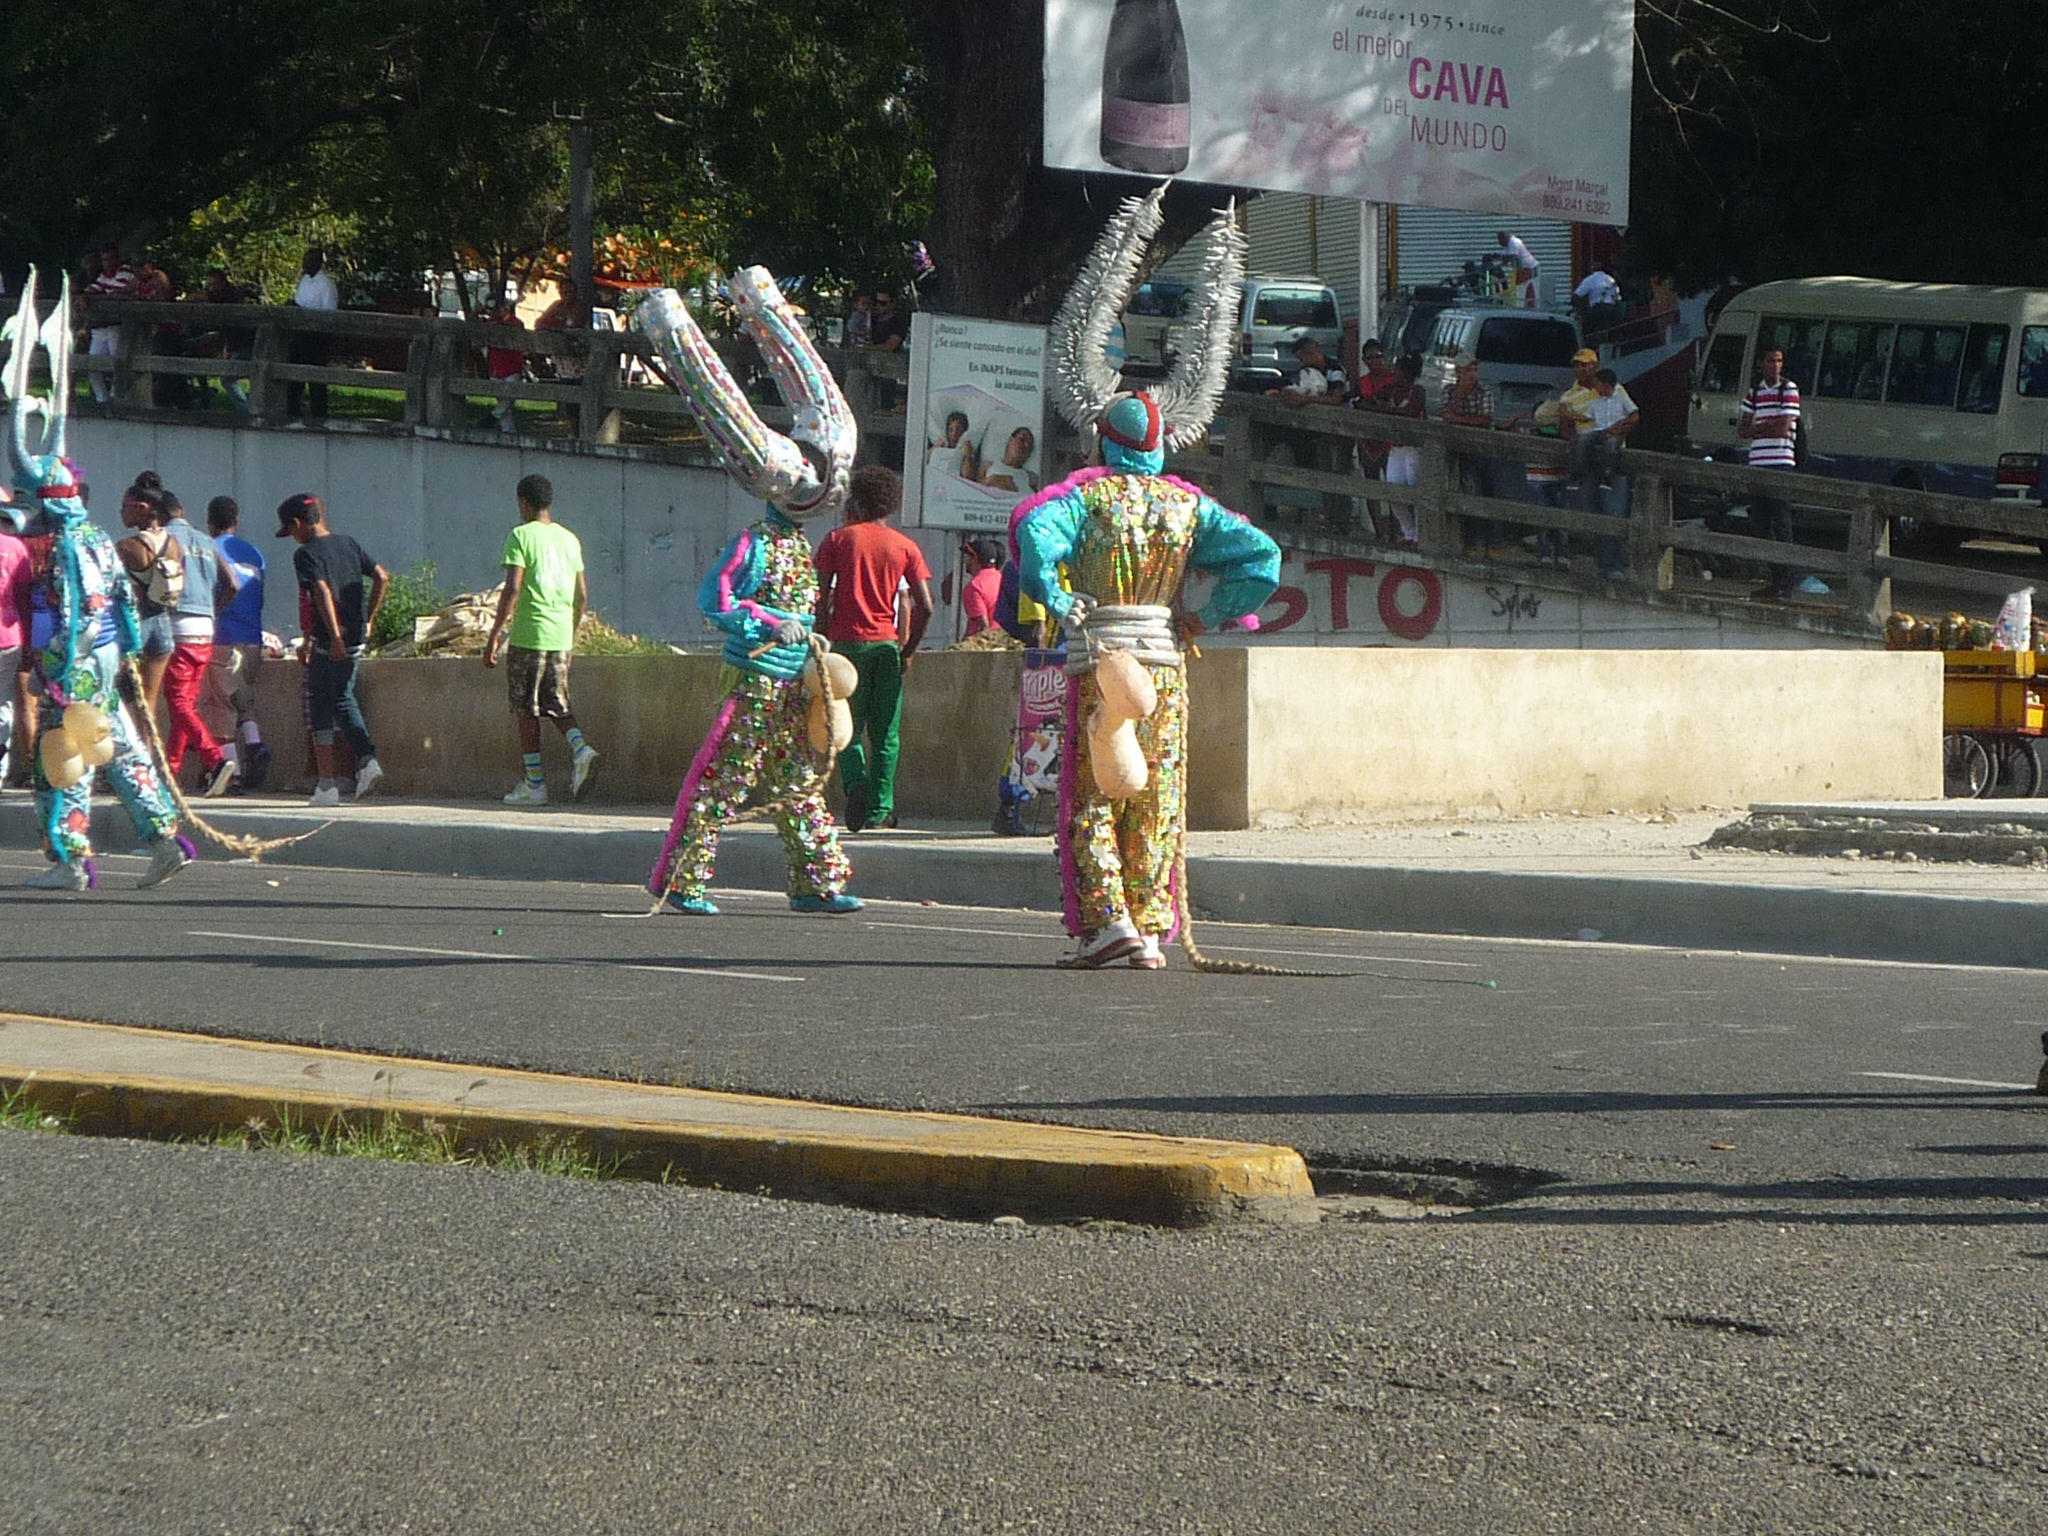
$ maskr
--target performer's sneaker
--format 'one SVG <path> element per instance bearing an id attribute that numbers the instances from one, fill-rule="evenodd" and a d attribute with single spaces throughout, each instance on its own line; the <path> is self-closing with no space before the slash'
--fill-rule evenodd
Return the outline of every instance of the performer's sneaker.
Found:
<path id="1" fill-rule="evenodd" d="M 234 783 L 238 775 L 237 765 L 233 759 L 224 757 L 207 778 L 203 791 L 203 798 L 217 798 L 227 793 Z"/>
<path id="2" fill-rule="evenodd" d="M 24 886 L 35 889 L 82 892 L 88 889 L 89 877 L 81 864 L 61 860 L 42 873 L 31 877 L 23 882 Z"/>
<path id="3" fill-rule="evenodd" d="M 790 899 L 791 910 L 798 913 L 811 914 L 844 915 L 863 910 L 864 904 L 859 898 L 843 893 L 830 896 L 795 896 Z"/>
<path id="4" fill-rule="evenodd" d="M 581 800 L 595 778 L 600 759 L 599 753 L 587 744 L 574 754 L 571 788 L 572 799 Z"/>
<path id="5" fill-rule="evenodd" d="M 512 791 L 503 796 L 503 804 L 515 807 L 535 807 L 548 805 L 548 795 L 545 784 L 522 779 L 519 785 Z"/>
<path id="6" fill-rule="evenodd" d="M 174 836 L 167 836 L 157 840 L 152 846 L 150 866 L 138 880 L 138 889 L 150 889 L 163 883 L 184 869 L 190 860 L 179 839 Z"/>
<path id="7" fill-rule="evenodd" d="M 353 799 L 360 800 L 365 799 L 384 778 L 384 772 L 376 758 L 371 757 L 358 764 Z"/>
<path id="8" fill-rule="evenodd" d="M 667 909 L 686 915 L 695 916 L 718 916 L 719 908 L 707 898 L 702 896 L 688 897 L 679 892 L 671 892 L 666 898 Z"/>
<path id="9" fill-rule="evenodd" d="M 317 787 L 307 803 L 312 808 L 333 808 L 341 805 L 341 795 L 338 785 L 330 782 Z"/>
<path id="10" fill-rule="evenodd" d="M 1090 969 L 1103 967 L 1142 951 L 1145 941 L 1128 919 L 1123 918 L 1084 936 L 1078 941 L 1074 951 L 1060 959 L 1058 964 L 1060 968 Z"/>
<path id="11" fill-rule="evenodd" d="M 1148 934 L 1142 936 L 1142 946 L 1127 957 L 1129 968 L 1145 970 L 1160 970 L 1165 968 L 1167 962 L 1158 936 Z"/>

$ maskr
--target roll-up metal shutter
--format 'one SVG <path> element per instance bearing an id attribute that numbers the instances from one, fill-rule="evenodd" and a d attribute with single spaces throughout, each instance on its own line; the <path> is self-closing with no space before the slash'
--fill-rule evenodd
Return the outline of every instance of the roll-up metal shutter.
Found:
<path id="1" fill-rule="evenodd" d="M 1265 275 L 1319 276 L 1338 293 L 1343 314 L 1354 315 L 1358 311 L 1360 292 L 1360 203 L 1350 199 L 1289 193 L 1268 193 L 1243 205 L 1247 238 L 1247 272 Z M 1156 276 L 1177 281 L 1191 281 L 1199 265 L 1200 241 L 1191 241 L 1161 265 Z M 1387 208 L 1380 210 L 1381 288 L 1385 286 L 1385 265 L 1389 248 Z"/>
<path id="2" fill-rule="evenodd" d="M 1461 272 L 1464 264 L 1498 248 L 1496 233 L 1502 229 L 1523 239 L 1540 264 L 1544 302 L 1551 305 L 1567 302 L 1573 287 L 1570 222 L 1517 216 L 1402 206 L 1399 212 L 1396 282 L 1407 287 L 1441 282 Z"/>

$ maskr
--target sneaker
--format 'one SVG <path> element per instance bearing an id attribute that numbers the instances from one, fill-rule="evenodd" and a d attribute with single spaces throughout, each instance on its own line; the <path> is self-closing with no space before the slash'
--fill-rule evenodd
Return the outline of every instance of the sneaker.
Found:
<path id="1" fill-rule="evenodd" d="M 202 798 L 217 798 L 227 793 L 238 777 L 238 770 L 234 760 L 224 757 L 206 779 L 202 792 Z"/>
<path id="2" fill-rule="evenodd" d="M 790 901 L 791 911 L 803 914 L 843 915 L 861 911 L 865 904 L 857 897 L 842 893 L 830 896 L 809 895 L 792 897 Z"/>
<path id="3" fill-rule="evenodd" d="M 719 908 L 704 896 L 687 897 L 680 892 L 672 892 L 667 896 L 665 904 L 668 909 L 683 914 L 693 916 L 718 916 Z"/>
<path id="4" fill-rule="evenodd" d="M 307 803 L 312 808 L 333 808 L 341 805 L 341 794 L 338 786 L 332 782 L 317 787 Z"/>
<path id="5" fill-rule="evenodd" d="M 358 800 L 365 799 L 384 777 L 384 772 L 376 759 L 372 757 L 359 763 L 353 797 Z"/>
<path id="6" fill-rule="evenodd" d="M 23 886 L 36 889 L 81 892 L 88 890 L 89 878 L 81 865 L 66 861 L 54 864 L 47 870 L 24 881 Z"/>
<path id="7" fill-rule="evenodd" d="M 1555 556 L 1547 550 L 1537 552 L 1537 564 L 1539 568 L 1544 569 L 1555 568 Z"/>
<path id="8" fill-rule="evenodd" d="M 868 824 L 868 805 L 866 788 L 862 786 L 848 793 L 845 814 L 845 828 L 850 833 L 860 833 Z"/>
<path id="9" fill-rule="evenodd" d="M 179 839 L 174 836 L 168 836 L 157 840 L 152 846 L 150 866 L 138 880 L 138 889 L 150 889 L 163 883 L 184 869 L 190 860 Z"/>
<path id="10" fill-rule="evenodd" d="M 1099 968 L 1124 959 L 1143 949 L 1144 941 L 1127 917 L 1115 921 L 1103 928 L 1082 936 L 1077 942 L 1074 950 L 1057 962 L 1060 968 L 1087 969 Z"/>
<path id="11" fill-rule="evenodd" d="M 596 775 L 600 759 L 599 753 L 587 745 L 574 754 L 571 789 L 572 799 L 579 800 L 585 795 Z"/>
<path id="12" fill-rule="evenodd" d="M 259 791 L 266 783 L 272 762 L 272 751 L 267 745 L 260 742 L 244 749 L 248 752 L 247 766 L 241 777 L 242 786 L 249 792 Z"/>
<path id="13" fill-rule="evenodd" d="M 998 809 L 993 821 L 991 830 L 995 835 L 1012 837 L 1029 835 L 1027 829 L 1022 822 L 1020 810 L 1015 805 L 1004 805 Z"/>
<path id="14" fill-rule="evenodd" d="M 1158 936 L 1148 934 L 1143 936 L 1142 947 L 1129 955 L 1127 961 L 1130 968 L 1145 970 L 1165 969 L 1166 961 Z"/>
<path id="15" fill-rule="evenodd" d="M 1796 589 L 1801 594 L 1811 596 L 1825 596 L 1831 594 L 1831 588 L 1816 576 L 1808 575 L 1799 582 Z"/>
<path id="16" fill-rule="evenodd" d="M 892 809 L 871 824 L 880 829 L 892 830 L 898 828 L 899 824 L 896 812 Z"/>
<path id="17" fill-rule="evenodd" d="M 516 788 L 502 797 L 505 805 L 519 807 L 532 807 L 545 806 L 548 802 L 548 794 L 545 784 L 523 779 Z"/>

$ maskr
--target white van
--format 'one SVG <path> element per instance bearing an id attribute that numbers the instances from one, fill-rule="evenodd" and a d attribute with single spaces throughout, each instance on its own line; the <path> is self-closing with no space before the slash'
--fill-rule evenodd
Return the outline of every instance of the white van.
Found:
<path id="1" fill-rule="evenodd" d="M 1228 382 L 1229 389 L 1259 392 L 1281 387 L 1298 371 L 1292 348 L 1305 336 L 1314 336 L 1333 360 L 1340 356 L 1342 313 L 1335 290 L 1317 276 L 1290 277 L 1254 275 L 1241 280 L 1237 348 Z M 1167 327 L 1166 360 L 1169 365 L 1184 347 L 1193 318 L 1185 318 Z"/>
<path id="2" fill-rule="evenodd" d="M 1455 384 L 1456 358 L 1467 352 L 1478 358 L 1481 384 L 1493 391 L 1499 418 L 1532 410 L 1542 400 L 1555 397 L 1574 382 L 1572 356 L 1583 344 L 1574 320 L 1568 315 L 1534 310 L 1475 306 L 1447 309 L 1438 315 L 1422 362 L 1421 378 L 1432 414 L 1439 410 Z"/>
<path id="3" fill-rule="evenodd" d="M 2041 501 L 2043 458 L 2048 452 L 2048 290 L 1902 283 L 1847 277 L 1772 282 L 1745 290 L 1724 306 L 1707 347 L 1692 402 L 1688 433 L 1696 445 L 1740 460 L 1744 446 L 1735 434 L 1743 396 L 1759 372 L 1758 358 L 1771 346 L 1784 350 L 1786 371 L 1801 388 L 1811 472 L 1958 495 Z"/>

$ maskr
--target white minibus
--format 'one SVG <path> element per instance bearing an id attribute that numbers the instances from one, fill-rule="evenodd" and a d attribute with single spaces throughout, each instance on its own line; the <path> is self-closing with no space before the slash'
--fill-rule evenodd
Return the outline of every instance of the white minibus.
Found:
<path id="1" fill-rule="evenodd" d="M 1808 444 L 1804 468 L 1810 472 L 1958 495 L 2041 500 L 2043 455 L 2048 452 L 2048 290 L 1900 283 L 1845 276 L 1766 283 L 1740 292 L 1722 309 L 1700 367 L 1688 436 L 1715 456 L 1741 457 L 1744 446 L 1735 433 L 1743 395 L 1759 375 L 1759 357 L 1771 346 L 1784 350 L 1786 372 L 1800 385 Z"/>

